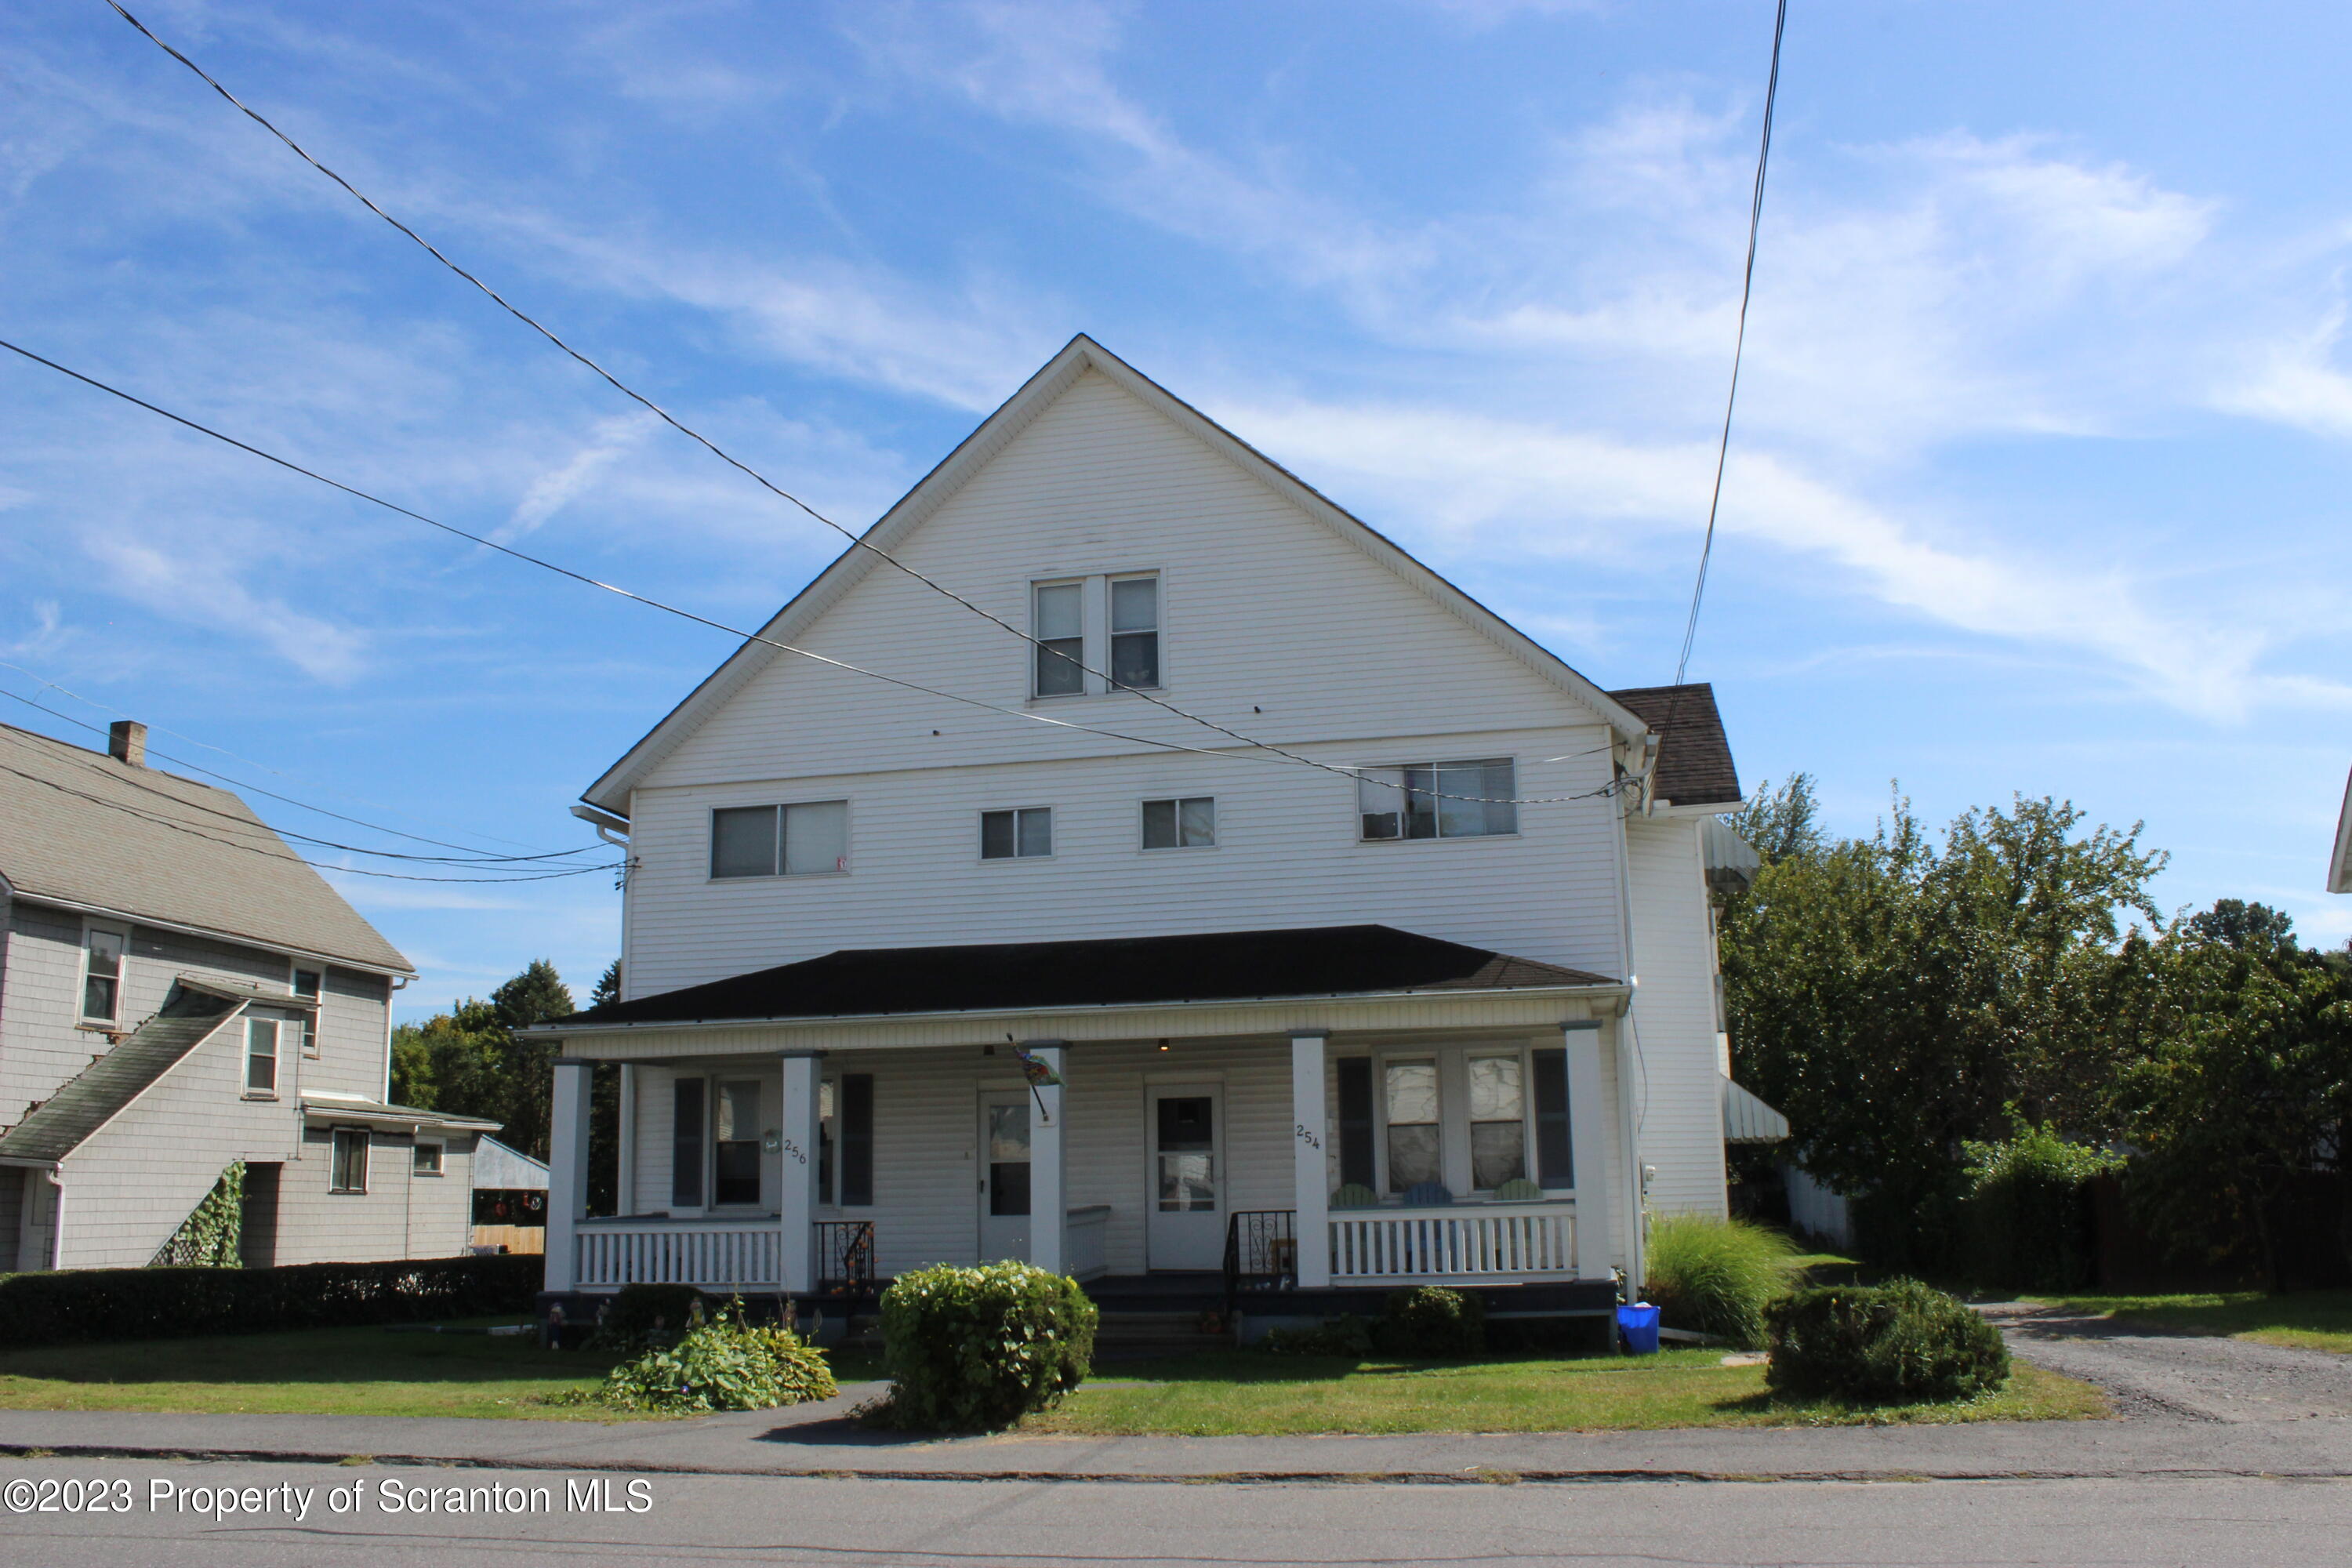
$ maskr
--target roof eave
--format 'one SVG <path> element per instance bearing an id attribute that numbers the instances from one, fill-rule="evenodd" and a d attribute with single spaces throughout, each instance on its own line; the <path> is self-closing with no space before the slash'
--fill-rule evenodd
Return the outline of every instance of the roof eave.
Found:
<path id="1" fill-rule="evenodd" d="M 933 1009 L 921 1011 L 781 1016 L 725 1019 L 650 1020 L 574 1026 L 557 1021 L 516 1030 L 516 1036 L 562 1038 L 602 1035 L 619 1036 L 643 1031 L 759 1029 L 889 1020 L 917 1022 L 947 1019 L 1056 1016 L 1087 1016 L 1113 1012 L 1167 1010 L 1198 1007 L 1466 997 L 1558 995 L 1587 997 L 1629 995 L 1632 988 L 1618 981 L 1588 984 L 1475 987 L 1431 987 L 1374 992 L 1348 992 L 982 1008 Z"/>
<path id="2" fill-rule="evenodd" d="M 274 940 L 221 927 L 206 926 L 117 907 L 101 905 L 63 895 L 21 887 L 15 889 L 14 897 L 84 914 L 231 942 L 336 967 L 370 973 L 415 979 L 419 972 L 413 967 L 392 967 L 380 961 L 295 947 Z M 392 950 L 404 966 L 407 964 L 405 957 Z"/>

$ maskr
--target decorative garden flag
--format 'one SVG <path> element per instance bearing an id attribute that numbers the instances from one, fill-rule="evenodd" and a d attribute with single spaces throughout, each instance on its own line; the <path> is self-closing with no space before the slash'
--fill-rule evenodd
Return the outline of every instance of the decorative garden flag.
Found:
<path id="1" fill-rule="evenodd" d="M 1015 1044 L 1015 1054 L 1022 1065 L 1027 1082 L 1034 1088 L 1060 1086 L 1065 1082 L 1050 1063 L 1025 1047 Z"/>

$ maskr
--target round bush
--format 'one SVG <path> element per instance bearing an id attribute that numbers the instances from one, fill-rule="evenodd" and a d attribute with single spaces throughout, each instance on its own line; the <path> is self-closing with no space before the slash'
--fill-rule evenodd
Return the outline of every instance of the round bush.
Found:
<path id="1" fill-rule="evenodd" d="M 1004 1262 L 975 1267 L 939 1266 L 899 1275 L 880 1299 L 880 1318 L 892 1384 L 887 1415 L 895 1425 L 919 1429 L 993 1430 L 1009 1426 L 1027 1413 L 1047 1407 L 1081 1383 L 1088 1372 L 1098 1312 L 1076 1282 L 1024 1263 Z"/>
<path id="2" fill-rule="evenodd" d="M 1693 1215 L 1662 1216 L 1651 1226 L 1644 1296 L 1662 1309 L 1661 1321 L 1667 1326 L 1716 1335 L 1747 1349 L 1765 1342 L 1767 1308 L 1789 1290 L 1795 1269 L 1796 1248 L 1781 1233 L 1746 1221 Z"/>
<path id="3" fill-rule="evenodd" d="M 1389 1296 L 1376 1335 L 1379 1348 L 1391 1354 L 1420 1358 L 1458 1357 L 1480 1353 L 1486 1347 L 1486 1315 L 1483 1299 L 1475 1294 L 1441 1287 L 1426 1286 L 1395 1291 Z"/>
<path id="4" fill-rule="evenodd" d="M 1905 1279 L 1874 1288 L 1832 1287 L 1800 1291 L 1774 1304 L 1768 1313 L 1770 1352 L 1767 1380 L 1772 1390 L 1805 1397 L 1832 1397 L 1860 1404 L 1898 1404 L 1962 1400 L 2001 1386 L 2010 1373 L 2009 1355 L 1998 1331 L 1953 1296 Z"/>

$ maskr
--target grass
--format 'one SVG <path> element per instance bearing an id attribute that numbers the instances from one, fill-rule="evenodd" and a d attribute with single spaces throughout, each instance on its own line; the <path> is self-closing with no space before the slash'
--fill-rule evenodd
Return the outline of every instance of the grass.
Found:
<path id="1" fill-rule="evenodd" d="M 1522 1432 L 2095 1418 L 2109 1414 L 2105 1397 L 2090 1386 L 2021 1363 L 2002 1391 L 1958 1405 L 1857 1408 L 1832 1403 L 1783 1400 L 1765 1390 L 1762 1365 L 1725 1366 L 1717 1351 L 1668 1351 L 1653 1357 L 1499 1358 L 1475 1363 L 1419 1363 L 1282 1356 L 1253 1352 L 1212 1352 L 1177 1360 L 1116 1364 L 1105 1369 L 1106 1381 L 1082 1387 L 1059 1407 L 1023 1422 L 1023 1432 L 1097 1435 L 1301 1435 L 1320 1433 Z"/>
<path id="2" fill-rule="evenodd" d="M 550 1406 L 544 1396 L 601 1382 L 613 1359 L 585 1352 L 541 1350 L 535 1338 L 391 1331 L 372 1327 L 32 1348 L 0 1352 L 0 1409 L 515 1417 L 579 1420 L 627 1419 L 602 1407 Z"/>
<path id="3" fill-rule="evenodd" d="M 2275 1345 L 2352 1353 L 2352 1289 L 2333 1289 L 2268 1295 L 2252 1292 L 2216 1292 L 2140 1296 L 2076 1296 L 2039 1299 L 2077 1313 L 2111 1317 L 2116 1322 L 2166 1331 L 2229 1337 Z"/>

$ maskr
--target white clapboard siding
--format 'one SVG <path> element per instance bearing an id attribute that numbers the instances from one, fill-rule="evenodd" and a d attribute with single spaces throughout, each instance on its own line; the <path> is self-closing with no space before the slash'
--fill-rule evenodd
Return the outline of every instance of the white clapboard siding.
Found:
<path id="1" fill-rule="evenodd" d="M 1640 1124 L 1643 1162 L 1658 1168 L 1649 1194 L 1653 1213 L 1688 1211 L 1715 1215 L 1728 1212 L 1713 983 L 1713 953 L 1696 819 L 1634 817 L 1627 820 L 1636 968 L 1641 984 L 1635 1004 L 1642 1066 L 1649 1080 Z"/>

